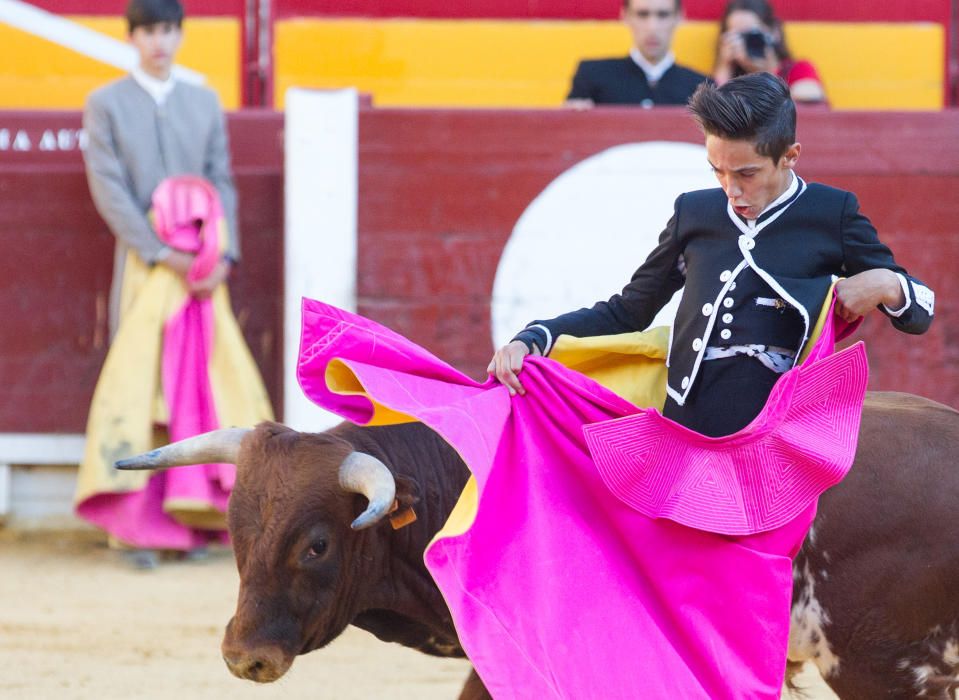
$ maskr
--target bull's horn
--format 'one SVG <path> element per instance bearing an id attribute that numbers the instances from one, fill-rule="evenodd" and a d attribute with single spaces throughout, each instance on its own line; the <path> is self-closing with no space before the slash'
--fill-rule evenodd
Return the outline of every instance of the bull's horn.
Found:
<path id="1" fill-rule="evenodd" d="M 342 463 L 339 469 L 339 484 L 344 490 L 361 494 L 367 497 L 369 504 L 366 510 L 354 520 L 351 526 L 354 530 L 364 529 L 374 524 L 387 514 L 393 506 L 396 488 L 395 481 L 391 472 L 382 461 L 368 454 L 353 451 Z"/>
<path id="2" fill-rule="evenodd" d="M 123 470 L 151 470 L 162 469 L 177 466 L 213 463 L 236 463 L 242 438 L 251 430 L 243 428 L 230 428 L 213 431 L 189 438 L 155 449 L 143 454 L 116 462 L 116 468 Z"/>

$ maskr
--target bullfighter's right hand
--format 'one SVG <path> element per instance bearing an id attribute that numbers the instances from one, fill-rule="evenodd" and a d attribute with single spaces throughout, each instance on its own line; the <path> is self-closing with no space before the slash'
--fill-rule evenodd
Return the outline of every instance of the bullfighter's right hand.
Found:
<path id="1" fill-rule="evenodd" d="M 512 396 L 525 394 L 525 390 L 519 380 L 517 375 L 521 372 L 524 359 L 531 352 L 524 342 L 515 340 L 496 351 L 487 369 L 488 373 L 506 386 Z M 538 347 L 534 345 L 534 355 L 540 355 Z"/>

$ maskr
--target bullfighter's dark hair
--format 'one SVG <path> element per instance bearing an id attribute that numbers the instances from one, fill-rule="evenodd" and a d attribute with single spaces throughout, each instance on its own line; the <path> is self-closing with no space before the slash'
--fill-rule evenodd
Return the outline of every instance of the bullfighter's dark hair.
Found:
<path id="1" fill-rule="evenodd" d="M 128 26 L 128 32 L 132 34 L 137 27 L 163 23 L 169 23 L 181 28 L 184 17 L 184 10 L 180 0 L 130 0 L 126 8 L 125 16 Z"/>
<path id="2" fill-rule="evenodd" d="M 709 83 L 702 83 L 690 99 L 688 107 L 705 134 L 732 140 L 752 141 L 758 154 L 770 157 L 776 164 L 796 138 L 796 109 L 787 86 L 781 79 L 769 73 L 754 73 L 731 80 L 719 87 Z"/>

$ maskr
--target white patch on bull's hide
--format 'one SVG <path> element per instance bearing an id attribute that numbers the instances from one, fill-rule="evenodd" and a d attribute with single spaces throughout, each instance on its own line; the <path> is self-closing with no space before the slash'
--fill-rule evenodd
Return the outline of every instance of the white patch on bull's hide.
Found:
<path id="1" fill-rule="evenodd" d="M 930 677 L 936 675 L 937 671 L 932 665 L 924 664 L 916 667 L 911 670 L 915 680 L 915 687 L 922 694 L 924 694 L 926 684 Z"/>
<path id="2" fill-rule="evenodd" d="M 918 697 L 944 697 L 943 691 L 959 681 L 959 640 L 955 635 L 955 623 L 952 623 L 952 636 L 944 635 L 942 625 L 936 625 L 922 641 L 919 649 L 911 655 L 897 661 L 897 668 L 912 677 L 912 683 Z"/>
<path id="3" fill-rule="evenodd" d="M 447 641 L 440 640 L 435 636 L 430 636 L 427 642 L 427 646 L 439 654 L 446 656 L 452 656 L 463 653 L 460 645 L 455 643 L 451 643 Z"/>
<path id="4" fill-rule="evenodd" d="M 833 652 L 826 637 L 824 628 L 830 621 L 828 614 L 822 607 L 815 595 L 816 582 L 807 563 L 803 567 L 802 574 L 793 582 L 799 593 L 796 602 L 792 607 L 788 654 L 788 659 L 793 662 L 813 661 L 824 678 L 828 678 L 838 672 L 840 660 Z"/>
<path id="5" fill-rule="evenodd" d="M 951 639 L 946 642 L 942 654 L 943 662 L 949 666 L 955 667 L 955 666 L 959 665 L 959 642 L 955 639 Z"/>
<path id="6" fill-rule="evenodd" d="M 811 525 L 809 529 L 807 535 L 807 540 L 810 546 L 815 545 L 815 541 L 816 535 L 815 525 Z"/>

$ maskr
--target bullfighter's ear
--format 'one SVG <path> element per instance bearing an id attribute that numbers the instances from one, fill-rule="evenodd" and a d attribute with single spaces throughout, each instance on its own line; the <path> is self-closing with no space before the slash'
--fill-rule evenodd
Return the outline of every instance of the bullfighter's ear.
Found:
<path id="1" fill-rule="evenodd" d="M 413 506 L 420 501 L 420 489 L 418 483 L 410 477 L 402 475 L 394 475 L 396 490 L 394 506 L 390 514 L 390 521 L 393 529 L 399 529 L 415 521 L 416 515 Z"/>

